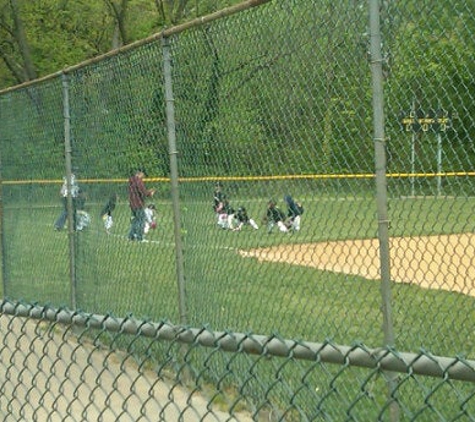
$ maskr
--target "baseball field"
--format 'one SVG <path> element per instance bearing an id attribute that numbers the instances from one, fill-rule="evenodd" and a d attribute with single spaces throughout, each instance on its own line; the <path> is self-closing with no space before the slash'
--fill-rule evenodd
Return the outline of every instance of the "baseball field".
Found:
<path id="1" fill-rule="evenodd" d="M 261 225 L 258 231 L 246 226 L 241 232 L 229 232 L 218 228 L 209 202 L 184 198 L 181 213 L 181 239 L 183 243 L 187 318 L 191 325 L 209 324 L 216 329 L 249 330 L 262 333 L 277 331 L 290 338 L 319 339 L 329 337 L 342 345 L 360 338 L 371 346 L 382 342 L 379 271 L 379 242 L 377 236 L 374 199 L 353 197 L 346 198 L 300 197 L 305 206 L 301 231 L 295 234 L 267 233 L 261 222 L 268 197 L 252 198 L 241 196 L 232 200 L 237 205 L 245 205 L 250 215 Z M 54 232 L 52 225 L 60 210 L 60 203 L 34 207 L 6 206 L 4 217 L 4 285 L 6 297 L 59 306 L 70 306 L 72 294 L 77 307 L 85 311 L 121 315 L 131 313 L 139 317 L 179 321 L 176 260 L 172 208 L 169 200 L 157 198 L 158 227 L 147 236 L 147 242 L 135 244 L 125 240 L 129 225 L 128 204 L 121 200 L 114 217 L 115 224 L 110 235 L 106 234 L 98 215 L 102 202 L 91 198 L 86 207 L 92 218 L 91 226 L 76 235 L 73 285 L 70 270 L 70 243 L 67 232 Z M 473 198 L 394 198 L 390 203 L 390 242 L 392 293 L 396 339 L 405 350 L 416 350 L 422 342 L 438 354 L 464 351 L 473 355 L 475 341 L 466 322 L 473 312 L 474 237 L 471 233 Z M 454 324 L 467 333 L 465 340 L 450 329 Z M 423 330 L 420 322 L 435 329 Z"/>
<path id="2" fill-rule="evenodd" d="M 196 327 L 205 325 L 211 329 L 264 334 L 277 333 L 282 337 L 312 341 L 328 340 L 340 344 L 362 343 L 371 348 L 381 344 L 383 338 L 379 268 L 379 257 L 374 200 L 370 198 L 299 198 L 305 205 L 301 231 L 293 234 L 275 232 L 268 234 L 262 224 L 258 231 L 246 226 L 240 233 L 218 229 L 209 201 L 197 201 L 185 197 L 181 211 L 181 236 L 183 241 L 187 322 Z M 115 224 L 110 235 L 106 234 L 98 215 L 102 202 L 90 200 L 86 207 L 93 220 L 87 229 L 77 234 L 72 245 L 66 231 L 55 232 L 52 225 L 60 210 L 60 204 L 50 203 L 42 206 L 26 207 L 11 203 L 4 210 L 4 288 L 7 297 L 60 307 L 69 305 L 73 293 L 78 308 L 88 312 L 121 316 L 132 314 L 144 319 L 179 321 L 177 284 L 172 207 L 169 200 L 157 198 L 158 226 L 143 243 L 130 242 L 125 238 L 130 224 L 128 204 L 121 200 L 114 216 Z M 422 348 L 441 356 L 462 355 L 472 358 L 475 352 L 475 341 L 471 322 L 475 317 L 472 281 L 474 272 L 473 251 L 475 239 L 471 233 L 473 198 L 435 198 L 394 198 L 390 203 L 390 234 L 392 306 L 396 346 L 399 350 L 416 351 Z M 267 198 L 238 197 L 234 202 L 245 206 L 260 225 Z M 305 375 L 307 384 L 325 386 L 339 374 L 336 367 Z M 274 373 L 266 365 L 258 371 L 260 379 L 271 384 Z M 192 358 L 198 369 L 209 357 L 204 350 Z M 69 251 L 74 247 L 75 283 L 72 289 Z M 347 373 L 348 385 L 360 386 L 353 379 L 364 375 L 357 370 Z M 377 382 L 372 388 L 377 396 L 385 394 Z M 427 388 L 434 388 L 437 381 L 428 379 L 424 381 Z M 219 374 L 222 369 L 217 363 L 210 373 Z"/>

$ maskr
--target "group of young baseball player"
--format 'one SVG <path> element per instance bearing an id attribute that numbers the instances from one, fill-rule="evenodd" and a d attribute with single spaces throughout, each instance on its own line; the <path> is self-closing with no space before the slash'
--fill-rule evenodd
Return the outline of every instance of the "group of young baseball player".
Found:
<path id="1" fill-rule="evenodd" d="M 231 206 L 228 197 L 223 193 L 221 183 L 217 182 L 215 186 L 213 201 L 213 207 L 217 220 L 217 225 L 222 229 L 234 231 L 240 231 L 244 226 L 248 225 L 256 230 L 260 228 L 255 220 L 249 216 L 245 207 L 241 206 L 235 209 Z M 275 225 L 280 232 L 286 233 L 300 231 L 301 217 L 304 211 L 303 206 L 297 202 L 289 195 L 284 195 L 284 201 L 287 206 L 287 215 L 277 206 L 276 202 L 272 199 L 268 201 L 266 210 L 262 220 L 267 229 L 267 233 L 272 233 Z"/>
<path id="2" fill-rule="evenodd" d="M 246 226 L 250 226 L 253 230 L 258 230 L 259 226 L 253 218 L 249 216 L 245 206 L 239 206 L 236 210 L 232 207 L 227 196 L 223 193 L 221 183 L 217 182 L 215 186 L 213 202 L 213 209 L 215 213 L 218 227 L 222 229 L 234 231 L 240 231 Z M 268 233 L 271 233 L 275 226 L 281 232 L 286 233 L 300 231 L 301 217 L 304 211 L 302 205 L 294 200 L 290 195 L 284 195 L 284 201 L 287 207 L 287 213 L 281 210 L 273 199 L 269 200 L 264 214 L 262 218 L 262 222 L 266 227 Z M 109 234 L 114 223 L 113 216 L 113 212 L 118 201 L 118 195 L 113 193 L 99 213 L 103 223 L 105 231 Z M 153 203 L 143 204 L 143 222 L 141 225 L 142 236 L 147 234 L 151 230 L 155 229 L 157 225 L 156 209 Z M 65 224 L 67 212 L 66 201 L 64 201 L 65 205 L 62 213 L 55 225 L 55 230 L 60 230 Z M 89 225 L 90 217 L 84 227 L 79 225 L 80 220 L 78 215 L 76 226 L 78 231 Z M 63 191 L 65 191 L 66 182 L 65 181 L 61 192 L 63 200 L 66 196 Z M 75 179 L 71 182 L 71 186 L 76 187 Z M 80 210 L 84 207 L 76 207 Z"/>

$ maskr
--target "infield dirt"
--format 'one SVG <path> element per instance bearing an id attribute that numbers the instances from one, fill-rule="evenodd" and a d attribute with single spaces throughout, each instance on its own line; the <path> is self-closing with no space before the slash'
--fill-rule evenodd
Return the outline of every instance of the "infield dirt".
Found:
<path id="1" fill-rule="evenodd" d="M 390 254 L 390 267 L 391 279 L 396 282 L 416 284 L 425 288 L 449 290 L 475 296 L 475 235 L 471 233 L 417 237 L 392 237 L 389 242 Z M 257 258 L 259 261 L 284 262 L 294 265 L 299 265 L 313 267 L 321 270 L 361 276 L 365 278 L 376 280 L 380 279 L 380 267 L 379 244 L 378 239 L 362 239 L 357 240 L 333 241 L 314 243 L 283 245 L 273 247 L 240 251 L 241 256 Z"/>

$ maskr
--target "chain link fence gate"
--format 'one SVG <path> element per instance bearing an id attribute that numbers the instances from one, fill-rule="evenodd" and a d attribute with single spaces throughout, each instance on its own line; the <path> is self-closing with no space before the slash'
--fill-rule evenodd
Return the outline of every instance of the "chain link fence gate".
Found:
<path id="1" fill-rule="evenodd" d="M 474 418 L 473 390 L 474 244 L 473 235 L 473 79 L 472 64 L 474 11 L 471 1 L 454 0 L 436 5 L 426 2 L 288 1 L 250 1 L 35 82 L 0 92 L 2 180 L 2 277 L 4 298 L 48 305 L 40 314 L 18 311 L 22 305 L 2 307 L 3 354 L 16 356 L 7 362 L 2 411 L 12 420 L 45 417 L 78 420 L 76 405 L 94 420 L 117 407 L 109 398 L 117 392 L 123 411 L 109 413 L 117 420 L 154 420 L 142 406 L 140 416 L 134 416 L 128 402 L 144 396 L 120 392 L 116 382 L 88 389 L 85 374 L 95 367 L 87 362 L 72 389 L 75 398 L 84 384 L 87 397 L 58 408 L 67 396 L 61 387 L 51 413 L 46 396 L 56 378 L 62 387 L 73 376 L 68 368 L 46 377 L 42 388 L 37 388 L 41 374 L 49 374 L 49 369 L 21 369 L 22 364 L 37 356 L 39 363 L 50 361 L 48 348 L 34 349 L 46 332 L 69 354 L 52 352 L 54 362 L 76 362 L 75 353 L 86 343 L 121 362 L 121 368 L 140 378 L 145 368 L 162 378 L 166 375 L 182 386 L 189 399 L 202 392 L 211 419 L 224 396 L 224 418 L 267 420 L 449 420 Z M 143 165 L 148 169 L 147 186 L 156 188 L 157 227 L 141 243 L 126 240 L 130 225 L 127 177 Z M 132 313 L 140 324 L 166 319 L 176 324 L 168 336 L 130 332 L 118 326 L 65 319 L 74 339 L 64 333 L 60 315 L 64 306 L 107 320 Z M 67 196 L 68 223 L 65 230 L 53 231 L 53 226 L 62 209 L 61 176 L 75 174 L 85 200 L 77 216 L 85 225 L 77 228 L 72 211 L 78 202 Z M 217 181 L 235 211 L 243 207 L 260 228 L 245 224 L 240 231 L 226 228 L 230 221 L 214 214 L 213 197 Z M 287 215 L 289 195 L 304 206 L 300 230 L 270 225 L 266 217 L 270 200 Z M 111 232 L 105 231 L 101 211 L 111 194 L 119 197 Z M 253 333 L 273 333 L 288 346 L 281 350 Z M 198 419 L 206 417 L 197 403 L 177 406 L 178 414 L 189 407 Z M 206 342 L 193 331 L 183 339 L 179 332 L 205 324 Z M 240 339 L 229 350 L 216 340 L 228 335 Z M 313 352 L 308 359 L 295 351 L 303 344 Z M 25 405 L 35 393 L 41 396 L 36 408 Z M 265 345 L 256 349 L 245 342 L 256 337 Z M 381 356 L 394 356 L 403 365 L 387 364 Z M 360 351 L 371 360 L 350 358 L 353 351 Z M 26 340 L 32 353 L 22 354 L 21 340 Z M 85 403 L 104 393 L 98 407 Z M 144 402 L 153 404 L 155 394 L 149 393 Z M 12 397 L 21 391 L 23 400 Z"/>

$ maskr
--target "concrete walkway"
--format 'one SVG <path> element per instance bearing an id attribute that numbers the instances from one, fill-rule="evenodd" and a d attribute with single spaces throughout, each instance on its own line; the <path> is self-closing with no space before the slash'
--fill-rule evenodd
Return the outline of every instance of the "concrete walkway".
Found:
<path id="1" fill-rule="evenodd" d="M 191 421 L 251 421 L 249 414 L 230 414 L 217 410 L 208 410 L 208 402 L 200 393 L 188 391 L 170 380 L 160 379 L 156 372 L 149 370 L 140 370 L 132 359 L 125 354 L 98 349 L 91 344 L 80 344 L 70 330 L 63 330 L 62 326 L 55 327 L 48 323 L 0 314 L 0 416 L 3 422 L 35 421 L 44 422 L 100 421 L 104 422 L 145 421 Z"/>

